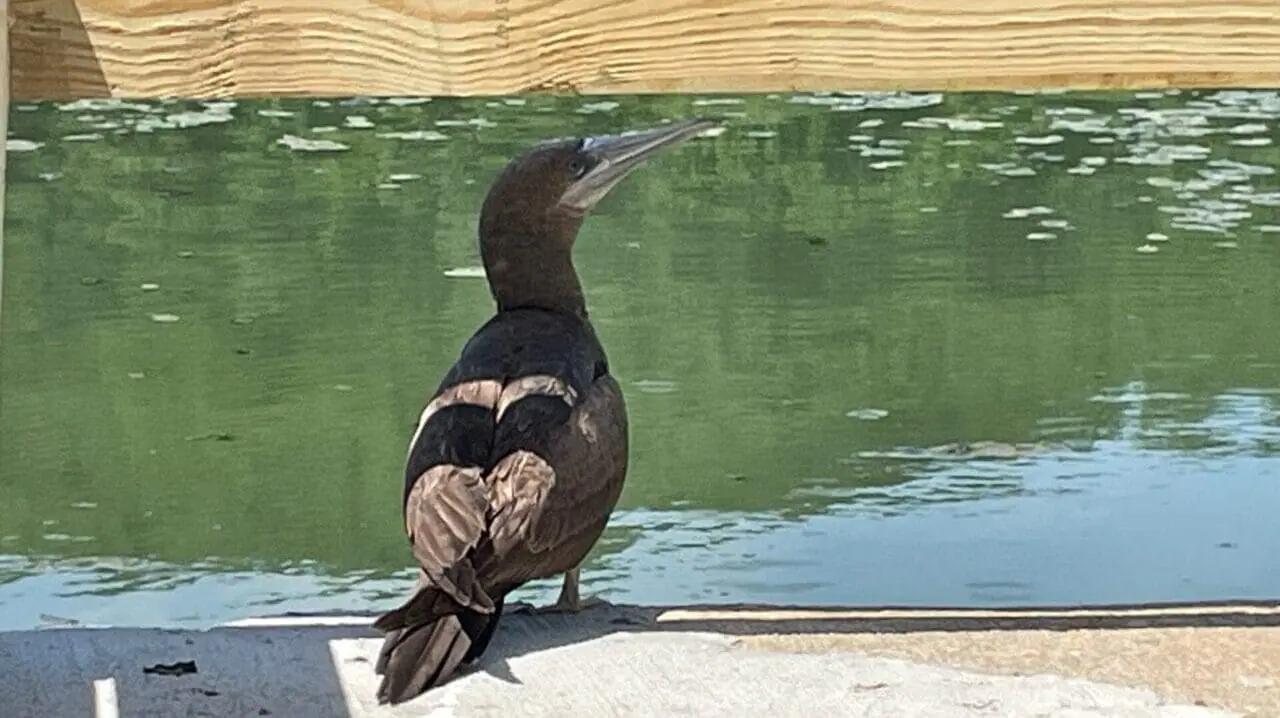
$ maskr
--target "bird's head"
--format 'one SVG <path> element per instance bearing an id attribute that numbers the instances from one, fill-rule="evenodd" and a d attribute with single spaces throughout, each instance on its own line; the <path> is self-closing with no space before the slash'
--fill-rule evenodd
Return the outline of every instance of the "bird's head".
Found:
<path id="1" fill-rule="evenodd" d="M 663 150 L 684 142 L 713 126 L 713 121 L 693 119 L 646 130 L 623 134 L 556 140 L 535 147 L 509 163 L 491 187 L 482 208 L 479 229 L 484 254 L 500 253 L 517 245 L 543 245 L 541 249 L 570 248 L 587 213 L 632 171 Z"/>

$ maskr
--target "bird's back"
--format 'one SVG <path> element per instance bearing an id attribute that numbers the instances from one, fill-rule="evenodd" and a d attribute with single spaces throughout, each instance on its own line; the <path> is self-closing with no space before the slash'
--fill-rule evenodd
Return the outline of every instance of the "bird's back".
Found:
<path id="1" fill-rule="evenodd" d="M 405 470 L 405 497 L 425 471 L 439 464 L 482 467 L 487 471 L 504 456 L 520 448 L 548 450 L 554 435 L 568 422 L 573 406 L 554 394 L 572 394 L 576 399 L 586 396 L 597 379 L 608 374 L 608 361 L 590 322 L 565 313 L 538 309 L 519 309 L 498 313 L 474 333 L 441 381 L 418 426 L 410 445 Z M 496 389 L 498 396 L 507 395 L 507 404 L 498 406 L 492 395 Z M 524 392 L 511 391 L 520 381 L 531 388 Z M 507 406 L 525 399 L 514 413 Z M 536 389 L 540 382 L 547 385 L 540 394 Z"/>
<path id="2" fill-rule="evenodd" d="M 477 657 L 493 633 L 505 595 L 527 581 L 553 576 L 577 568 L 603 531 L 621 493 L 627 467 L 628 423 L 620 387 L 608 372 L 607 358 L 589 321 L 546 309 L 502 311 L 472 336 L 423 413 L 405 464 L 404 523 L 421 570 L 418 592 L 400 608 L 383 615 L 375 625 L 388 633 L 379 667 L 385 676 L 382 695 L 412 695 L 445 678 L 460 661 Z M 416 639 L 422 645 L 409 650 L 408 642 Z"/>

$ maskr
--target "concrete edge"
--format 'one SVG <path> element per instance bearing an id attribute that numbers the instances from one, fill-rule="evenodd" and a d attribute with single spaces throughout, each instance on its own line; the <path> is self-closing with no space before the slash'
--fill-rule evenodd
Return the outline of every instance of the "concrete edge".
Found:
<path id="1" fill-rule="evenodd" d="M 524 667 L 563 660 L 580 646 L 613 645 L 610 635 L 669 646 L 691 638 L 705 638 L 712 644 L 752 649 L 753 655 L 810 656 L 854 656 L 902 662 L 923 676 L 938 666 L 993 676 L 1036 676 L 1151 691 L 1167 700 L 1233 711 L 1235 715 L 1280 716 L 1280 689 L 1262 673 L 1264 645 L 1271 642 L 1280 656 L 1280 602 L 1234 602 L 1224 603 L 998 609 L 928 608 L 834 608 L 747 606 L 644 607 L 604 605 L 575 616 L 526 614 L 515 605 L 496 662 Z M 85 714 L 101 718 L 164 714 L 121 708 L 121 696 L 138 701 L 139 676 L 120 666 L 169 662 L 189 653 L 200 653 L 203 680 L 220 680 L 219 690 L 238 695 L 274 695 L 285 689 L 250 671 L 235 679 L 234 653 L 274 653 L 266 665 L 301 659 L 338 675 L 337 687 L 317 684 L 315 694 L 329 693 L 330 704 L 344 706 L 340 716 L 400 716 L 367 704 L 370 677 L 363 674 L 380 641 L 371 623 L 376 614 L 326 613 L 266 615 L 230 621 L 203 630 L 64 626 L 0 633 L 0 657 L 14 658 L 29 682 L 45 682 L 46 696 L 78 685 L 92 705 Z M 172 707 L 189 697 L 153 696 L 147 699 Z M 1192 663 L 1208 668 L 1183 675 Z M 1175 620 L 1178 627 L 1160 627 Z"/>

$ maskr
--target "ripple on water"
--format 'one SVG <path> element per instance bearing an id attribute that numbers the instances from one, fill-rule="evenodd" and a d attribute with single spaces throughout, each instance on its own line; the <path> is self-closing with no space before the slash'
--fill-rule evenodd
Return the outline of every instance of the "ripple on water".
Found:
<path id="1" fill-rule="evenodd" d="M 576 113 L 583 114 L 611 113 L 619 107 L 621 103 L 605 100 L 607 101 L 601 101 L 585 102 L 576 109 Z"/>
<path id="2" fill-rule="evenodd" d="M 856 93 L 834 93 L 821 92 L 794 95 L 789 98 L 790 103 L 824 107 L 837 112 L 848 112 L 870 110 L 897 110 L 920 109 L 940 105 L 944 102 L 945 97 L 943 93 L 878 92 Z"/>
<path id="3" fill-rule="evenodd" d="M 1061 135 L 1056 133 L 1042 136 L 1015 136 L 1014 140 L 1016 144 L 1024 145 L 1039 146 L 1054 145 L 1062 143 L 1065 138 Z"/>
<path id="4" fill-rule="evenodd" d="M 1018 219 L 1053 214 L 1054 210 L 1043 206 L 1037 205 L 1032 207 L 1022 208 L 1014 208 L 1004 213 L 1002 216 L 1007 219 Z"/>
<path id="5" fill-rule="evenodd" d="M 380 138 L 413 141 L 438 142 L 445 141 L 449 139 L 448 135 L 435 130 L 411 130 L 409 131 L 401 131 L 381 132 L 376 135 Z"/>
<path id="6" fill-rule="evenodd" d="M 344 143 L 325 139 L 312 139 L 286 134 L 277 140 L 276 144 L 295 152 L 313 153 L 342 152 L 349 150 L 350 146 Z"/>
<path id="7" fill-rule="evenodd" d="M 1005 126 L 1003 122 L 986 120 L 964 117 L 925 117 L 914 120 L 904 121 L 901 126 L 906 128 L 919 129 L 927 129 L 944 128 L 954 132 L 977 132 L 994 129 L 999 129 Z"/>

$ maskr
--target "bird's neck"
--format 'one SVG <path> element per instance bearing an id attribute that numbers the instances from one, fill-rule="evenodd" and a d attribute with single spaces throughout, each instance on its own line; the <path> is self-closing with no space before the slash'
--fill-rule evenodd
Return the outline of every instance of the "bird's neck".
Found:
<path id="1" fill-rule="evenodd" d="M 504 243 L 502 252 L 486 252 L 482 243 L 482 254 L 488 283 L 499 312 L 524 308 L 536 308 L 562 312 L 581 317 L 587 315 L 583 290 L 572 260 L 571 247 L 528 246 L 521 243 Z"/>

